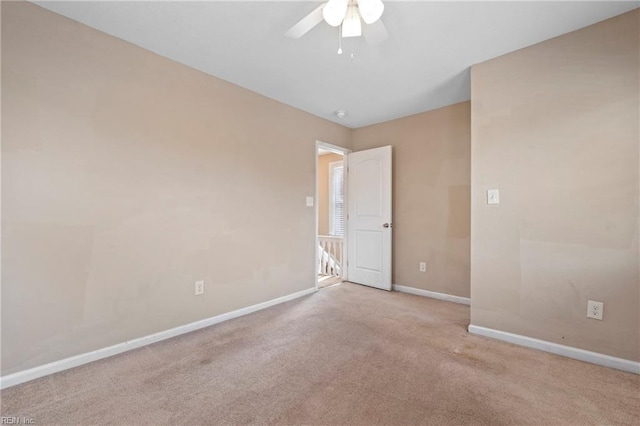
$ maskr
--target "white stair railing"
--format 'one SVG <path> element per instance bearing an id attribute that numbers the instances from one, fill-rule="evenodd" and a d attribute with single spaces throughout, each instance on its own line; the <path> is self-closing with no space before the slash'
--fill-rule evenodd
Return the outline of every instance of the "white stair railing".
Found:
<path id="1" fill-rule="evenodd" d="M 318 273 L 322 275 L 342 276 L 343 252 L 343 238 L 341 237 L 320 235 L 318 236 L 319 246 L 318 254 L 319 258 L 319 268 Z"/>

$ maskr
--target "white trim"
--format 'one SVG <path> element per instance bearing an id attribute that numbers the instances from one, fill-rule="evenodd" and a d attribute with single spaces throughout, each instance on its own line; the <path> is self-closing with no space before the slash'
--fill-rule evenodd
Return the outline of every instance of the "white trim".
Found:
<path id="1" fill-rule="evenodd" d="M 470 298 L 458 296 L 426 290 L 410 287 L 394 284 L 392 288 L 396 291 L 420 296 L 428 297 L 451 302 L 467 305 L 470 305 Z"/>
<path id="2" fill-rule="evenodd" d="M 343 281 L 348 281 L 348 261 L 349 263 L 348 250 L 349 243 L 348 236 L 348 218 L 349 196 L 348 188 L 349 174 L 349 155 L 353 152 L 350 150 L 345 150 L 343 157 L 343 171 L 344 173 L 343 178 L 344 192 L 343 197 L 345 213 L 345 217 L 343 233 L 342 258 L 342 265 L 341 272 Z"/>
<path id="3" fill-rule="evenodd" d="M 314 206 L 314 213 L 315 219 L 313 231 L 314 235 L 313 239 L 314 243 L 314 268 L 313 270 L 315 287 L 315 291 L 319 291 L 318 270 L 319 272 L 319 254 L 318 250 L 319 242 L 319 201 L 318 197 L 319 193 L 318 188 L 319 152 L 321 142 L 317 141 L 316 142 L 314 153 L 315 154 L 314 161 L 314 197 L 315 201 Z"/>
<path id="4" fill-rule="evenodd" d="M 516 334 L 474 325 L 469 325 L 468 330 L 470 333 L 503 341 L 526 347 L 531 348 L 574 359 L 615 369 L 636 374 L 640 374 L 640 362 L 633 361 L 602 354 L 533 338 Z"/>
<path id="5" fill-rule="evenodd" d="M 330 151 L 336 154 L 343 155 L 348 155 L 346 154 L 353 152 L 351 151 L 353 150 L 329 143 L 318 140 L 316 140 L 316 147 L 319 148 L 323 148 L 328 151 Z M 319 153 L 316 149 L 316 155 L 320 154 Z"/>
<path id="6" fill-rule="evenodd" d="M 207 327 L 277 305 L 316 292 L 316 287 L 304 290 L 254 305 L 170 329 L 93 351 L 71 357 L 0 377 L 0 390 L 45 376 L 95 361 L 157 342 Z"/>

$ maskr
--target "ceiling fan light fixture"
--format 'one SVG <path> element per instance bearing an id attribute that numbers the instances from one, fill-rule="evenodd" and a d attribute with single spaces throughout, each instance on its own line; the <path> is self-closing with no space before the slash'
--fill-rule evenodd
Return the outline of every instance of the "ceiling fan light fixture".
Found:
<path id="1" fill-rule="evenodd" d="M 378 20 L 382 16 L 384 9 L 384 5 L 381 0 L 357 0 L 359 11 L 363 21 L 367 24 L 372 24 Z"/>
<path id="2" fill-rule="evenodd" d="M 357 37 L 362 35 L 362 30 L 360 18 L 357 7 L 353 4 L 350 4 L 346 12 L 346 15 L 343 21 L 342 26 L 342 37 Z"/>
<path id="3" fill-rule="evenodd" d="M 323 17 L 326 22 L 330 25 L 335 27 L 340 25 L 345 17 L 349 0 L 329 0 L 324 6 L 322 10 Z"/>

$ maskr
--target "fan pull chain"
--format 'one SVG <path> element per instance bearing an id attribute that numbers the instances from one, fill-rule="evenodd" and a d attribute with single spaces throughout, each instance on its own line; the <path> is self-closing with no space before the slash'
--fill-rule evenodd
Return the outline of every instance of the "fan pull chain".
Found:
<path id="1" fill-rule="evenodd" d="M 337 52 L 340 56 L 343 52 L 342 47 L 342 25 L 340 25 L 338 26 L 339 30 L 339 47 Z"/>

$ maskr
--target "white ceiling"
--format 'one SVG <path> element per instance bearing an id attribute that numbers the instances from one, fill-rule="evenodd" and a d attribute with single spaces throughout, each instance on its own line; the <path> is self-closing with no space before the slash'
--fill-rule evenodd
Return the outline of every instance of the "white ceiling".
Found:
<path id="1" fill-rule="evenodd" d="M 155 1 L 139 2 L 78 1 L 68 2 L 34 2 L 41 6 L 166 57 L 318 116 L 355 128 L 417 113 L 468 100 L 470 96 L 469 66 L 617 15 L 640 6 L 640 1 L 540 2 L 536 1 L 491 2 L 475 1 L 386 1 L 383 20 L 390 34 L 390 39 L 373 47 L 362 38 L 345 39 L 343 55 L 337 55 L 338 32 L 324 22 L 298 40 L 286 38 L 283 33 L 322 2 L 315 1 L 254 2 L 236 1 L 182 2 Z M 338 109 L 348 110 L 348 116 L 341 121 L 333 114 Z"/>

